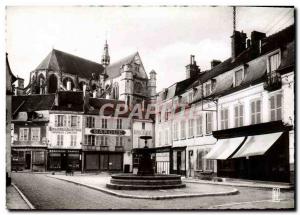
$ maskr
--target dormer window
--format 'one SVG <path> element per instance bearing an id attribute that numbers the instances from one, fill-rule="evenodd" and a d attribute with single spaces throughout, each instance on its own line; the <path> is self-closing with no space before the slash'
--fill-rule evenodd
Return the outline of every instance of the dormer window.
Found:
<path id="1" fill-rule="evenodd" d="M 205 92 L 205 96 L 209 96 L 211 93 L 211 89 L 212 85 L 211 87 L 211 81 L 207 81 L 209 82 L 206 82 L 204 86 Z"/>
<path id="2" fill-rule="evenodd" d="M 277 70 L 281 62 L 280 53 L 278 50 L 277 52 L 271 54 L 271 56 L 270 54 L 268 58 L 269 72 L 273 72 Z"/>
<path id="3" fill-rule="evenodd" d="M 235 87 L 239 86 L 242 82 L 244 77 L 244 73 L 243 69 L 238 69 L 240 70 L 235 71 L 234 76 L 234 85 Z"/>

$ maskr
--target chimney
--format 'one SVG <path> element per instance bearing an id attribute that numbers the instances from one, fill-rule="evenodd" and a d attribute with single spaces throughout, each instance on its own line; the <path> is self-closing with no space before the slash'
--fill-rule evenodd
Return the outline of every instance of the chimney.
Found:
<path id="1" fill-rule="evenodd" d="M 215 60 L 215 59 L 211 61 L 211 69 L 212 69 L 216 66 L 222 62 L 219 60 Z"/>
<path id="2" fill-rule="evenodd" d="M 242 52 L 246 49 L 246 40 L 247 36 L 246 33 L 241 32 L 237 31 L 234 31 L 233 35 L 230 37 L 232 38 L 231 41 L 232 54 L 231 56 L 233 61 L 234 59 Z"/>
<path id="3" fill-rule="evenodd" d="M 255 50 L 259 51 L 260 49 L 260 41 L 266 37 L 266 34 L 261 32 L 256 31 L 252 31 L 254 32 L 251 32 L 251 45 Z"/>
<path id="4" fill-rule="evenodd" d="M 186 79 L 193 78 L 199 75 L 200 71 L 200 69 L 197 65 L 195 60 L 195 56 L 193 55 L 191 55 L 190 58 L 190 64 L 186 66 Z"/>

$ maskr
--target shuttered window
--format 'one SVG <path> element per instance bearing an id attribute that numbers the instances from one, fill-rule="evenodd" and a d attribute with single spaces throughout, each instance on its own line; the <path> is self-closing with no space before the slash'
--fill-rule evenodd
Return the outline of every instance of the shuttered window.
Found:
<path id="1" fill-rule="evenodd" d="M 71 141 L 70 145 L 72 146 L 76 146 L 76 142 L 77 136 L 75 135 L 71 135 Z"/>
<path id="2" fill-rule="evenodd" d="M 86 117 L 86 127 L 89 128 L 95 128 L 95 119 L 96 118 L 92 117 L 88 116 L 90 117 Z"/>
<path id="3" fill-rule="evenodd" d="M 185 139 L 186 137 L 186 129 L 185 120 L 182 120 L 181 123 L 181 129 L 180 127 L 181 131 L 181 139 Z"/>
<path id="4" fill-rule="evenodd" d="M 63 137 L 65 137 L 61 134 L 58 134 L 57 137 L 57 146 L 63 146 Z"/>
<path id="5" fill-rule="evenodd" d="M 207 134 L 211 134 L 212 132 L 212 113 L 211 112 L 207 112 L 206 115 L 206 132 Z"/>
<path id="6" fill-rule="evenodd" d="M 235 86 L 238 86 L 242 83 L 244 74 L 243 73 L 243 69 L 241 69 L 235 72 Z"/>
<path id="7" fill-rule="evenodd" d="M 55 115 L 55 126 L 58 127 L 62 127 L 66 126 L 66 116 L 62 115 Z"/>
<path id="8" fill-rule="evenodd" d="M 102 119 L 102 128 L 107 128 L 107 119 Z"/>
<path id="9" fill-rule="evenodd" d="M 202 128 L 203 130 L 202 121 L 202 115 L 200 115 L 196 120 L 196 132 L 197 136 L 203 135 L 203 133 Z"/>
<path id="10" fill-rule="evenodd" d="M 235 123 L 235 127 L 238 127 L 243 126 L 244 122 L 244 106 L 242 105 L 236 105 L 234 108 L 234 113 Z"/>
<path id="11" fill-rule="evenodd" d="M 281 120 L 282 118 L 282 96 L 281 94 L 277 94 L 275 95 L 274 95 L 270 97 L 270 101 L 271 121 Z"/>
<path id="12" fill-rule="evenodd" d="M 174 127 L 173 132 L 173 140 L 178 140 L 178 122 L 175 121 L 173 124 L 173 129 Z"/>
<path id="13" fill-rule="evenodd" d="M 255 100 L 251 102 L 251 123 L 254 124 L 261 123 L 261 100 L 259 99 L 257 100 Z"/>
<path id="14" fill-rule="evenodd" d="M 228 108 L 225 108 L 221 110 L 221 129 L 228 129 L 229 125 L 228 118 Z"/>

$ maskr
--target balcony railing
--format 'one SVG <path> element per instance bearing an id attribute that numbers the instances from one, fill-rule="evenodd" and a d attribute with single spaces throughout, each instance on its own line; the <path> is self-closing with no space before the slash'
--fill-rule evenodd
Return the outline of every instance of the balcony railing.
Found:
<path id="1" fill-rule="evenodd" d="M 278 72 L 274 71 L 267 73 L 267 77 L 265 82 L 264 85 L 264 89 L 268 91 L 273 91 L 281 88 L 282 84 L 281 80 L 281 76 Z"/>

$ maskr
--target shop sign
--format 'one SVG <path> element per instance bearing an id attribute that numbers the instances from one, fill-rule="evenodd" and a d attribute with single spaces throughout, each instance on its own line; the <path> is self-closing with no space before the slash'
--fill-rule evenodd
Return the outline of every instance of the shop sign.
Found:
<path id="1" fill-rule="evenodd" d="M 152 136 L 152 131 L 150 130 L 134 130 L 133 133 L 134 135 L 143 136 Z"/>
<path id="2" fill-rule="evenodd" d="M 53 133 L 58 133 L 69 134 L 79 132 L 81 132 L 81 129 L 77 128 L 61 127 L 49 127 L 49 131 L 51 131 Z"/>
<path id="3" fill-rule="evenodd" d="M 86 128 L 85 130 L 85 134 L 87 135 L 91 134 L 98 135 L 104 135 L 121 136 L 130 136 L 130 130 L 126 129 L 122 130 L 124 129 L 98 129 Z"/>

